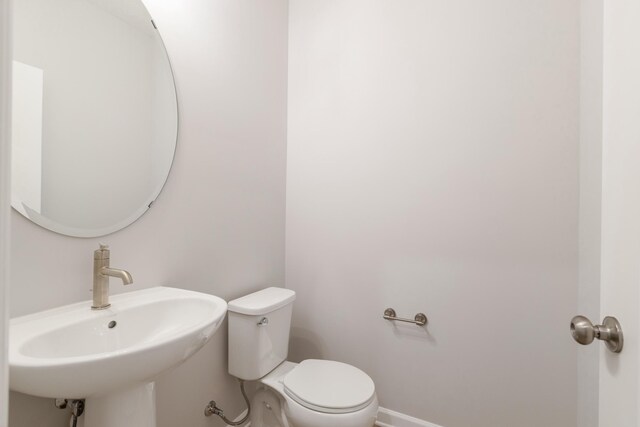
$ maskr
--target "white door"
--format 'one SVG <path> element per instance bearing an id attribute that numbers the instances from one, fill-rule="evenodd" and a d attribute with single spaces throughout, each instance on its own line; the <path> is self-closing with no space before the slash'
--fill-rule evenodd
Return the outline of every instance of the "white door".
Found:
<path id="1" fill-rule="evenodd" d="M 603 2 L 603 111 L 601 278 L 601 316 L 615 316 L 621 323 L 625 339 L 623 351 L 619 354 L 610 353 L 602 345 L 600 361 L 599 427 L 638 427 L 640 419 L 638 350 L 640 299 L 640 0 L 608 0 Z"/>

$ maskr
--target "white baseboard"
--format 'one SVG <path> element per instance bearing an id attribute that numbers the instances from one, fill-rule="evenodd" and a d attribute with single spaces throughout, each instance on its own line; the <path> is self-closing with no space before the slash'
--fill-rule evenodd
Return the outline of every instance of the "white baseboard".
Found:
<path id="1" fill-rule="evenodd" d="M 379 427 L 442 427 L 435 424 L 394 411 L 381 407 L 380 406 L 378 413 L 376 424 Z M 239 421 L 245 416 L 246 410 L 237 417 L 234 421 Z M 250 427 L 250 422 L 247 422 L 244 427 Z"/>
<path id="2" fill-rule="evenodd" d="M 381 427 L 442 427 L 435 424 L 394 411 L 381 407 L 379 407 L 376 426 Z"/>

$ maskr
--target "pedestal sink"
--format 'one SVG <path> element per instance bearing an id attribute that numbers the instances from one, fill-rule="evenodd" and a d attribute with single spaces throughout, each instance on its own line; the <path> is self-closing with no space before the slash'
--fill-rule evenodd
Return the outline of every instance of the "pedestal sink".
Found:
<path id="1" fill-rule="evenodd" d="M 158 374 L 183 362 L 201 348 L 218 329 L 226 313 L 227 304 L 223 299 L 208 294 L 166 287 L 158 287 L 112 296 L 110 308 L 103 310 L 91 310 L 91 300 L 17 318 L 11 319 L 9 347 L 10 389 L 39 397 L 86 399 L 85 427 L 155 427 L 155 387 L 153 381 Z"/>

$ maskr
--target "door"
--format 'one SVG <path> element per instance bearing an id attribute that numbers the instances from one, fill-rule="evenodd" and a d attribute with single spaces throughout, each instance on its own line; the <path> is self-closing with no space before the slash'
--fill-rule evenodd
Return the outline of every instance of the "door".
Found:
<path id="1" fill-rule="evenodd" d="M 640 426 L 639 355 L 638 343 L 640 302 L 640 27 L 640 2 L 633 0 L 581 0 L 581 73 L 580 240 L 580 287 L 579 310 L 599 318 L 590 320 L 600 324 L 605 316 L 615 316 L 620 322 L 624 336 L 624 347 L 620 353 L 609 352 L 603 344 L 596 344 L 599 348 L 579 349 L 578 366 L 578 427 L 636 427 Z"/>
<path id="2" fill-rule="evenodd" d="M 608 0 L 603 3 L 603 99 L 602 200 L 601 283 L 601 316 L 611 315 L 617 317 L 623 328 L 625 340 L 623 352 L 616 354 L 608 351 L 603 347 L 600 354 L 599 427 L 638 427 L 640 419 L 638 413 L 640 406 L 638 387 L 638 329 L 640 306 L 640 31 L 640 3 L 636 0 Z"/>

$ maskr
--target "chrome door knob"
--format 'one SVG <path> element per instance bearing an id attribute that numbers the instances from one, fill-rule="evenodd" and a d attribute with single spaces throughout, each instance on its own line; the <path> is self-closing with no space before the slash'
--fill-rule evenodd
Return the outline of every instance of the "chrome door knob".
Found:
<path id="1" fill-rule="evenodd" d="M 571 322 L 570 328 L 572 336 L 576 342 L 583 345 L 587 345 L 592 343 L 595 337 L 595 328 L 591 321 L 587 318 L 583 316 L 574 316 Z"/>
<path id="2" fill-rule="evenodd" d="M 574 316 L 571 321 L 570 328 L 571 334 L 575 341 L 583 345 L 588 345 L 595 339 L 604 340 L 607 348 L 614 353 L 621 353 L 623 346 L 623 335 L 621 326 L 616 318 L 607 316 L 603 320 L 603 324 L 594 326 L 592 322 L 584 316 Z"/>

